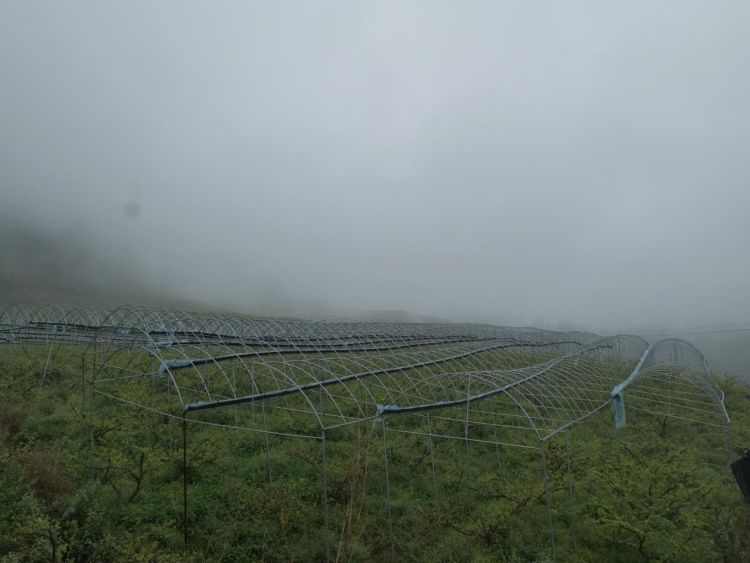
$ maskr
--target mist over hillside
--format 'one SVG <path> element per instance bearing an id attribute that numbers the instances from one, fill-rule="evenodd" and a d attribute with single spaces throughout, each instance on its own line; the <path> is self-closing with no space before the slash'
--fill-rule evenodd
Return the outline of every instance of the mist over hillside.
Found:
<path id="1" fill-rule="evenodd" d="M 64 227 L 49 225 L 21 217 L 5 207 L 0 214 L 0 302 L 108 304 L 131 300 L 139 302 L 157 301 L 166 297 L 163 293 L 144 286 L 139 278 L 139 263 L 134 255 L 110 255 L 93 240 L 71 224 Z"/>
<path id="2" fill-rule="evenodd" d="M 689 0 L 663 3 L 578 3 L 550 6 L 496 2 L 459 5 L 420 1 L 403 5 L 301 5 L 292 10 L 277 4 L 237 3 L 220 10 L 208 3 L 84 5 L 55 2 L 5 2 L 0 9 L 0 297 L 3 301 L 143 303 L 229 310 L 269 316 L 442 320 L 606 332 L 678 332 L 685 327 L 750 322 L 749 208 L 750 74 L 744 70 L 750 57 L 750 3 L 714 4 Z M 749 372 L 744 334 L 699 336 L 713 367 Z"/>

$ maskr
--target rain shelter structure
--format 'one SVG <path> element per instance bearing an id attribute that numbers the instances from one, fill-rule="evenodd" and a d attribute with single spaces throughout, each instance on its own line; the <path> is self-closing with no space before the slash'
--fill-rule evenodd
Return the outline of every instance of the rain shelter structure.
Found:
<path id="1" fill-rule="evenodd" d="M 599 337 L 595 334 L 485 325 L 278 320 L 223 313 L 200 313 L 141 307 L 123 307 L 113 310 L 10 307 L 0 310 L 0 339 L 13 347 L 49 345 L 48 363 L 54 346 L 79 346 L 83 358 L 82 389 L 89 400 L 102 396 L 182 422 L 183 455 L 187 456 L 188 424 L 199 423 L 251 431 L 261 435 L 312 440 L 320 443 L 321 507 L 325 513 L 326 553 L 330 556 L 326 441 L 339 440 L 353 427 L 377 428 L 381 434 L 389 540 L 394 539 L 388 439 L 395 434 L 418 436 L 428 444 L 434 489 L 436 480 L 435 443 L 449 441 L 464 444 L 494 448 L 500 458 L 500 448 L 515 448 L 539 453 L 545 486 L 551 547 L 555 557 L 555 536 L 551 513 L 544 443 L 594 414 L 612 407 L 616 426 L 625 426 L 628 412 L 655 413 L 728 431 L 729 418 L 723 404 L 723 394 L 709 375 L 703 354 L 684 340 L 668 339 L 650 345 L 640 337 L 629 335 Z M 188 471 L 184 472 L 184 532 L 188 541 Z"/>

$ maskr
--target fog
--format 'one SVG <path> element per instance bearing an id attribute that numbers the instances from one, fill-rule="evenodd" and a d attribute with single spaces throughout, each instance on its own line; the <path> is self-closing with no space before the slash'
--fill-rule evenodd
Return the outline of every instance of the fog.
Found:
<path id="1" fill-rule="evenodd" d="M 750 90 L 750 4 L 744 1 L 700 2 L 677 0 L 657 3 L 353 2 L 0 2 L 0 234 L 0 300 L 76 300 L 176 302 L 270 314 L 336 316 L 365 315 L 581 328 L 597 331 L 670 331 L 709 324 L 750 322 L 749 206 Z"/>

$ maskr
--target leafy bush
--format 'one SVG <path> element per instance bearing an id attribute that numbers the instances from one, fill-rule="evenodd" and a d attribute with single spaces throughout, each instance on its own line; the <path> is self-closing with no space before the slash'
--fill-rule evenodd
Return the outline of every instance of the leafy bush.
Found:
<path id="1" fill-rule="evenodd" d="M 43 388 L 39 384 L 44 362 L 30 353 L 0 357 L 0 555 L 2 561 L 323 561 L 326 552 L 325 519 L 321 473 L 322 447 L 318 441 L 278 438 L 190 423 L 188 446 L 188 547 L 183 541 L 181 425 L 175 421 L 99 398 L 86 410 L 81 409 L 77 355 L 71 353 L 61 368 L 52 371 Z M 437 439 L 428 445 L 424 437 L 392 431 L 387 436 L 393 543 L 387 514 L 382 427 L 359 425 L 327 434 L 327 508 L 330 534 L 327 541 L 332 558 L 341 561 L 551 561 L 545 494 L 538 451 L 484 446 Z M 750 561 L 750 511 L 741 504 L 725 463 L 741 449 L 728 454 L 722 433 L 705 431 L 687 423 L 641 415 L 616 434 L 607 413 L 592 418 L 569 433 L 572 474 L 568 482 L 565 442 L 561 435 L 548 443 L 545 451 L 559 561 Z M 721 379 L 737 445 L 750 445 L 750 390 L 730 378 Z M 220 416 L 231 423 L 235 415 L 227 411 Z"/>

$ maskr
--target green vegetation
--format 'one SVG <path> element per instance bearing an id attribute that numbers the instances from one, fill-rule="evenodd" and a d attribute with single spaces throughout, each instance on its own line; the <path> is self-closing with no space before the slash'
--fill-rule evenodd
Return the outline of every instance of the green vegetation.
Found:
<path id="1" fill-rule="evenodd" d="M 44 386 L 39 385 L 47 356 L 44 350 L 10 353 L 0 348 L 0 561 L 305 561 L 326 559 L 321 460 L 324 451 L 320 440 L 269 435 L 190 422 L 188 426 L 188 547 L 184 547 L 182 436 L 180 422 L 98 396 L 82 408 L 80 349 L 61 350 L 47 371 Z M 539 451 L 438 438 L 430 442 L 422 435 L 408 433 L 413 421 L 392 421 L 384 443 L 382 422 L 361 424 L 327 432 L 325 445 L 330 555 L 339 561 L 543 561 L 552 559 Z M 750 561 L 750 510 L 743 505 L 726 463 L 740 452 L 728 453 L 723 430 L 629 411 L 627 428 L 615 432 L 608 410 L 573 428 L 568 435 L 572 482 L 568 481 L 565 433 L 554 438 L 545 449 L 558 558 L 562 561 Z M 750 390 L 727 378 L 721 380 L 737 446 L 750 445 Z M 207 422 L 245 416 L 292 417 L 281 412 L 243 407 L 194 417 Z M 389 527 L 383 447 L 387 447 L 392 523 Z M 148 389 L 133 385 L 132 393 L 145 393 Z M 571 510 L 569 487 L 575 491 Z"/>

